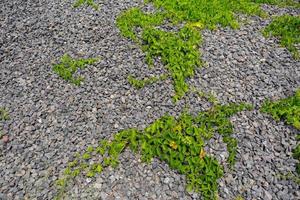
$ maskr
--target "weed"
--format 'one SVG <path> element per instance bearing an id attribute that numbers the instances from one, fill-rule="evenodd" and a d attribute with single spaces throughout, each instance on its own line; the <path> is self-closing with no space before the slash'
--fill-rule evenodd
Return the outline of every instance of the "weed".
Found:
<path id="1" fill-rule="evenodd" d="M 80 59 L 76 60 L 71 58 L 69 55 L 65 54 L 66 55 L 63 55 L 59 64 L 55 64 L 53 67 L 53 71 L 56 73 L 65 80 L 70 82 L 76 85 L 81 85 L 79 84 L 83 81 L 83 77 L 74 77 L 74 75 L 78 69 L 83 69 L 88 65 L 94 64 L 94 63 L 98 61 L 98 59 L 94 58 L 84 59 Z"/>
<path id="2" fill-rule="evenodd" d="M 277 17 L 263 30 L 263 34 L 267 37 L 274 36 L 274 37 L 278 37 L 280 41 L 280 44 L 288 49 L 296 59 L 300 59 L 299 51 L 295 45 L 300 43 L 300 36 L 299 38 L 300 32 L 300 16 L 296 16 L 284 15 L 282 16 Z"/>
<path id="3" fill-rule="evenodd" d="M 5 121 L 10 119 L 8 111 L 4 108 L 1 108 L 0 106 L 0 119 L 1 121 Z"/>
<path id="4" fill-rule="evenodd" d="M 267 101 L 264 104 L 261 109 L 262 112 L 271 114 L 274 119 L 278 121 L 281 120 L 285 120 L 287 124 L 292 125 L 297 129 L 300 129 L 300 89 L 298 89 L 295 95 L 275 102 Z"/>
<path id="5" fill-rule="evenodd" d="M 289 172 L 285 174 L 281 174 L 277 175 L 278 177 L 279 178 L 283 180 L 291 180 L 295 182 L 296 184 L 300 185 L 300 180 L 299 176 L 294 175 L 292 172 Z"/>
<path id="6" fill-rule="evenodd" d="M 99 6 L 93 1 L 95 0 L 76 0 L 76 1 L 73 5 L 74 8 L 77 8 L 85 4 L 92 7 L 93 9 L 98 10 L 99 8 Z"/>
<path id="7" fill-rule="evenodd" d="M 128 82 L 133 86 L 138 89 L 142 88 L 147 85 L 152 84 L 156 82 L 166 80 L 168 76 L 165 74 L 162 75 L 157 77 L 153 77 L 142 79 L 144 80 L 139 80 L 135 78 L 131 75 L 128 76 Z"/>
<path id="8" fill-rule="evenodd" d="M 214 92 L 210 91 L 212 92 L 206 93 L 202 91 L 197 89 L 198 88 L 192 87 L 191 88 L 191 92 L 195 93 L 201 98 L 203 98 L 214 105 L 219 103 L 219 102 Z"/>
<path id="9" fill-rule="evenodd" d="M 231 136 L 233 132 L 233 127 L 229 119 L 234 114 L 245 109 L 251 108 L 246 104 L 237 105 L 233 104 L 222 106 L 218 104 L 213 106 L 209 111 L 199 113 L 196 117 L 185 112 L 177 119 L 171 116 L 167 115 L 157 120 L 143 130 L 131 129 L 121 131 L 115 135 L 113 140 L 103 140 L 99 142 L 99 146 L 95 148 L 88 148 L 82 157 L 76 155 L 76 159 L 70 163 L 65 171 L 65 176 L 58 182 L 58 186 L 66 188 L 65 180 L 69 180 L 82 173 L 89 177 L 93 177 L 102 171 L 104 167 L 112 166 L 117 168 L 119 161 L 119 156 L 126 147 L 129 147 L 133 152 L 140 153 L 144 162 L 150 162 L 155 157 L 167 162 L 171 168 L 176 170 L 187 177 L 187 190 L 193 190 L 201 193 L 205 199 L 216 199 L 218 188 L 217 180 L 222 176 L 223 172 L 222 166 L 218 162 L 212 155 L 209 155 L 204 151 L 205 141 L 213 137 L 216 132 L 222 135 L 227 146 L 229 153 L 228 161 L 230 165 L 234 165 L 234 160 L 236 153 L 237 143 L 236 139 Z M 89 165 L 90 155 L 99 155 L 102 157 L 101 162 Z"/>
<path id="10" fill-rule="evenodd" d="M 234 199 L 237 200 L 244 200 L 244 198 L 240 195 L 239 195 Z"/>
<path id="11" fill-rule="evenodd" d="M 5 121 L 10 119 L 8 111 L 4 108 L 0 107 L 0 121 Z M 1 129 L 0 127 L 0 140 L 4 135 L 4 134 Z"/>
<path id="12" fill-rule="evenodd" d="M 295 128 L 300 130 L 300 89 L 298 89 L 295 95 L 275 102 L 267 101 L 265 103 L 262 107 L 260 111 L 271 114 L 272 116 L 275 120 L 285 120 L 287 124 L 294 126 Z M 293 149 L 293 157 L 299 161 L 296 165 L 296 171 L 300 176 L 300 145 L 299 143 L 295 149 Z M 295 137 L 298 141 L 300 140 L 300 136 L 299 135 Z"/>

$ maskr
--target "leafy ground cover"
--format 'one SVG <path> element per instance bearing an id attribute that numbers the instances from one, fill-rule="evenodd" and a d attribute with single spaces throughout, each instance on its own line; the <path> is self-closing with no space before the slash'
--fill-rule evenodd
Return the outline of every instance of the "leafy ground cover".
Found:
<path id="1" fill-rule="evenodd" d="M 145 86 L 156 82 L 159 81 L 167 79 L 169 77 L 165 74 L 164 74 L 160 76 L 156 76 L 147 78 L 140 80 L 135 78 L 131 75 L 128 76 L 128 82 L 133 86 L 138 89 L 145 87 Z"/>
<path id="2" fill-rule="evenodd" d="M 90 6 L 96 10 L 100 9 L 99 8 L 99 6 L 93 1 L 95 0 L 75 0 L 77 1 L 73 4 L 74 8 L 77 8 L 81 6 L 86 5 Z"/>
<path id="3" fill-rule="evenodd" d="M 221 135 L 229 153 L 228 162 L 230 166 L 234 165 L 237 148 L 237 140 L 232 136 L 233 130 L 229 117 L 240 111 L 251 108 L 246 104 L 222 106 L 216 103 L 211 109 L 194 116 L 183 112 L 178 119 L 168 115 L 162 117 L 143 130 L 131 129 L 121 131 L 115 135 L 113 140 L 101 140 L 98 147 L 88 147 L 85 153 L 76 155 L 74 160 L 68 164 L 63 177 L 57 181 L 60 191 L 58 198 L 63 196 L 69 182 L 81 174 L 91 178 L 102 172 L 103 168 L 110 166 L 117 167 L 119 162 L 119 155 L 128 147 L 134 152 L 142 154 L 142 161 L 151 162 L 152 158 L 157 158 L 168 163 L 171 168 L 187 176 L 187 190 L 193 190 L 201 193 L 204 199 L 216 199 L 218 191 L 217 180 L 223 176 L 223 168 L 213 156 L 206 153 L 204 149 L 206 141 L 210 139 L 217 133 Z M 117 25 L 124 36 L 138 43 L 146 54 L 146 60 L 149 66 L 153 66 L 153 59 L 159 56 L 169 73 L 155 77 L 151 77 L 140 80 L 129 74 L 128 79 L 130 84 L 137 88 L 141 88 L 149 84 L 172 77 L 175 92 L 174 99 L 178 100 L 190 89 L 185 79 L 193 76 L 196 68 L 203 66 L 198 48 L 202 40 L 199 30 L 206 29 L 216 30 L 219 26 L 225 27 L 238 28 L 239 24 L 236 15 L 238 13 L 263 16 L 267 15 L 260 8 L 260 3 L 295 6 L 296 2 L 273 0 L 247 0 L 243 1 L 221 0 L 206 1 L 202 0 L 164 0 L 149 0 L 145 3 L 152 3 L 158 10 L 152 14 L 143 12 L 141 8 L 132 8 L 122 13 L 117 20 Z M 292 105 L 297 101 L 291 98 L 277 104 L 269 102 L 262 107 L 262 112 L 271 112 L 275 119 L 287 118 L 287 122 L 299 128 L 299 117 L 289 113 L 299 114 L 298 106 L 286 109 L 286 113 L 282 112 L 283 104 Z M 75 61 L 66 54 L 62 59 L 60 64 L 54 66 L 54 71 L 64 78 L 76 84 L 80 84 L 81 78 L 73 78 L 76 69 L 81 68 L 88 64 L 93 64 L 96 60 L 82 60 Z M 166 31 L 159 27 L 165 24 L 180 27 L 178 31 Z M 89 160 L 96 156 L 101 157 L 101 162 L 90 165 Z M 299 160 L 299 145 L 294 151 L 294 157 Z M 264 33 L 279 28 L 279 24 L 273 28 L 267 27 Z M 293 22 L 290 29 L 295 29 Z"/>
<path id="4" fill-rule="evenodd" d="M 299 49 L 297 49 L 296 44 L 297 46 L 300 42 L 300 16 L 296 16 L 285 15 L 277 17 L 264 29 L 263 34 L 267 37 L 274 36 L 279 38 L 280 42 L 280 44 L 288 49 L 292 53 L 294 57 L 299 59 Z"/>
<path id="5" fill-rule="evenodd" d="M 0 108 L 0 120 L 3 121 L 10 119 L 9 118 L 9 114 L 5 108 Z"/>
<path id="6" fill-rule="evenodd" d="M 278 121 L 280 120 L 284 120 L 287 124 L 294 126 L 296 129 L 300 129 L 300 90 L 297 90 L 295 95 L 278 101 L 273 102 L 268 100 L 265 103 L 262 107 L 260 111 L 271 114 L 274 119 Z"/>
<path id="7" fill-rule="evenodd" d="M 78 69 L 83 69 L 87 67 L 87 65 L 91 65 L 98 61 L 99 60 L 95 58 L 83 59 L 78 59 L 76 60 L 74 59 L 70 56 L 66 54 L 64 55 L 63 55 L 60 61 L 60 63 L 54 65 L 53 67 L 53 71 L 65 80 L 70 82 L 76 85 L 80 85 L 80 84 L 84 79 L 83 77 L 79 76 L 79 77 L 74 75 Z"/>
<path id="8" fill-rule="evenodd" d="M 134 8 L 126 11 L 119 16 L 117 20 L 117 24 L 123 35 L 141 44 L 143 50 L 146 54 L 147 64 L 152 65 L 152 59 L 158 56 L 162 58 L 162 62 L 167 68 L 172 78 L 175 91 L 174 99 L 178 101 L 188 90 L 186 79 L 194 75 L 195 68 L 201 66 L 200 54 L 197 47 L 201 44 L 201 36 L 197 28 L 207 28 L 214 29 L 219 25 L 237 28 L 238 24 L 234 17 L 233 11 L 244 11 L 251 14 L 255 11 L 258 15 L 261 11 L 258 6 L 251 3 L 245 4 L 233 3 L 230 1 L 214 1 L 214 3 L 207 1 L 147 1 L 152 3 L 159 11 L 153 14 L 144 13 L 140 8 Z M 175 24 L 186 22 L 186 25 L 178 32 L 170 32 L 159 29 L 157 26 L 161 25 L 167 20 Z M 135 30 L 138 27 L 142 28 L 142 35 L 139 37 Z M 233 9 L 231 5 L 235 6 Z"/>
<path id="9" fill-rule="evenodd" d="M 280 121 L 278 120 L 283 120 L 288 124 L 293 126 L 297 129 L 300 130 L 300 89 L 298 89 L 295 95 L 275 102 L 268 101 L 262 106 L 261 111 L 270 114 L 275 120 Z M 293 151 L 293 157 L 299 161 L 297 165 L 296 166 L 296 171 L 300 176 L 300 142 Z M 298 135 L 296 139 L 299 141 L 300 139 L 300 135 Z"/>
<path id="10" fill-rule="evenodd" d="M 0 121 L 5 121 L 10 119 L 8 111 L 4 108 L 1 108 L 0 106 Z M 1 128 L 0 131 L 0 140 L 2 138 L 3 134 Z"/>
<path id="11" fill-rule="evenodd" d="M 300 3 L 293 0 L 253 0 L 253 2 L 258 3 L 263 3 L 272 5 L 285 6 L 299 7 L 300 5 Z"/>
<path id="12" fill-rule="evenodd" d="M 82 154 L 77 154 L 75 160 L 69 163 L 68 168 L 64 171 L 65 176 L 57 182 L 61 189 L 61 196 L 69 181 L 82 173 L 89 177 L 94 177 L 96 173 L 101 173 L 104 167 L 112 166 L 117 168 L 119 155 L 127 146 L 134 152 L 142 154 L 142 160 L 146 162 L 151 162 L 152 158 L 156 157 L 168 163 L 171 168 L 176 170 L 180 173 L 186 175 L 187 181 L 187 190 L 193 190 L 201 193 L 205 199 L 217 199 L 218 186 L 217 181 L 223 174 L 223 168 L 213 156 L 206 153 L 204 149 L 206 141 L 213 137 L 217 133 L 223 136 L 223 142 L 227 144 L 227 149 L 229 153 L 228 161 L 229 165 L 234 166 L 237 144 L 237 140 L 232 136 L 233 132 L 233 126 L 230 121 L 229 117 L 241 111 L 252 107 L 245 104 L 238 105 L 233 104 L 223 106 L 216 105 L 206 112 L 200 112 L 196 117 L 185 112 L 177 119 L 171 116 L 167 115 L 157 120 L 143 130 L 131 129 L 122 131 L 116 134 L 113 140 L 101 140 L 98 147 L 88 147 L 86 151 Z M 92 157 L 97 155 L 102 157 L 102 162 L 90 165 L 89 161 Z"/>
<path id="13" fill-rule="evenodd" d="M 243 1 L 221 0 L 214 0 L 210 1 L 202 0 L 149 0 L 145 3 L 152 3 L 158 12 L 151 14 L 145 13 L 139 8 L 133 8 L 126 11 L 119 16 L 116 23 L 124 36 L 131 39 L 141 45 L 143 50 L 146 54 L 147 64 L 152 65 L 152 59 L 156 57 L 161 57 L 163 63 L 167 68 L 172 79 L 175 91 L 174 100 L 178 100 L 188 91 L 189 87 L 185 80 L 193 76 L 196 68 L 202 66 L 199 52 L 197 47 L 201 44 L 201 36 L 198 29 L 207 29 L 215 30 L 219 26 L 225 27 L 238 28 L 239 24 L 236 15 L 238 13 L 252 15 L 267 16 L 260 8 L 260 3 L 266 3 L 279 5 L 298 5 L 293 1 L 267 0 L 247 0 Z M 159 26 L 167 23 L 174 25 L 185 24 L 178 32 L 172 32 L 161 30 Z M 137 28 L 142 28 L 142 34 L 140 35 L 136 32 Z"/>

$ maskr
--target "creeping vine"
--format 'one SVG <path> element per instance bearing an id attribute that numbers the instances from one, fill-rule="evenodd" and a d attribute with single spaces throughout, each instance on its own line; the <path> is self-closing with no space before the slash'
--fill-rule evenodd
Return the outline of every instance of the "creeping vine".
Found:
<path id="1" fill-rule="evenodd" d="M 119 156 L 127 146 L 135 153 L 140 153 L 144 162 L 150 162 L 154 157 L 159 159 L 168 163 L 171 168 L 176 170 L 180 173 L 186 175 L 187 181 L 187 190 L 193 190 L 201 193 L 205 199 L 217 199 L 218 185 L 217 180 L 223 175 L 223 168 L 213 156 L 206 153 L 204 149 L 206 141 L 210 139 L 217 133 L 223 137 L 223 142 L 226 143 L 229 154 L 227 161 L 230 166 L 234 165 L 237 148 L 237 140 L 232 136 L 233 132 L 233 127 L 229 118 L 236 113 L 246 109 L 251 109 L 251 106 L 244 104 L 237 105 L 233 104 L 221 106 L 217 104 L 207 111 L 201 112 L 196 116 L 183 112 L 179 118 L 167 115 L 160 118 L 143 130 L 131 129 L 121 131 L 114 136 L 113 140 L 101 140 L 98 147 L 88 147 L 86 152 L 76 155 L 74 160 L 70 162 L 64 173 L 64 177 L 60 178 L 57 183 L 61 189 L 59 194 L 62 195 L 67 187 L 69 182 L 77 176 L 82 173 L 89 177 L 94 177 L 96 173 L 101 173 L 104 168 L 110 166 L 117 167 L 119 162 Z M 90 165 L 89 161 L 92 157 L 99 155 L 101 162 Z"/>

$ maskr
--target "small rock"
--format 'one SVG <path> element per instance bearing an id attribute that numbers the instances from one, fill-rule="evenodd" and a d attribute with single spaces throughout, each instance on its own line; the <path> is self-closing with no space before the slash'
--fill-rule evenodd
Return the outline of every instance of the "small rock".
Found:
<path id="1" fill-rule="evenodd" d="M 8 135 L 4 135 L 2 138 L 2 142 L 4 143 L 8 143 L 9 141 L 9 136 Z"/>

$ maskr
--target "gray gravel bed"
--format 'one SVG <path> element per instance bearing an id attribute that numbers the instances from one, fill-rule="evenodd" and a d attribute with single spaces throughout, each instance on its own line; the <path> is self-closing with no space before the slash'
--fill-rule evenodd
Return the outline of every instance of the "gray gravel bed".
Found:
<path id="1" fill-rule="evenodd" d="M 187 104 L 194 113 L 208 108 L 210 104 L 193 94 L 189 94 L 175 105 L 171 100 L 174 91 L 170 79 L 138 90 L 132 88 L 127 81 L 127 75 L 132 74 L 142 77 L 164 73 L 165 69 L 157 61 L 158 69 L 150 70 L 145 63 L 145 56 L 137 45 L 121 36 L 115 24 L 115 19 L 121 11 L 142 4 L 139 0 L 124 0 L 120 1 L 96 0 L 101 6 L 98 12 L 88 7 L 72 9 L 72 1 L 47 0 L 33 1 L 12 0 L 0 2 L 0 106 L 8 108 L 11 119 L 0 124 L 10 140 L 7 144 L 0 143 L 0 199 L 53 199 L 57 191 L 54 184 L 74 153 L 84 151 L 88 145 L 96 145 L 100 139 L 110 137 L 120 130 L 133 127 L 143 128 L 166 113 L 177 116 Z M 278 174 L 294 170 L 295 160 L 291 159 L 291 150 L 296 144 L 295 135 L 300 133 L 281 122 L 275 122 L 270 117 L 260 113 L 257 109 L 266 98 L 277 99 L 291 95 L 295 89 L 300 87 L 300 62 L 293 59 L 286 49 L 280 47 L 274 38 L 265 39 L 259 31 L 271 21 L 253 17 L 239 30 L 223 29 L 203 32 L 204 42 L 201 48 L 203 58 L 209 67 L 197 70 L 196 76 L 189 80 L 190 84 L 206 92 L 214 91 L 221 103 L 246 101 L 255 105 L 256 110 L 241 113 L 232 118 L 239 144 L 236 167 L 232 170 L 226 169 L 225 175 L 220 181 L 220 199 L 233 199 L 240 194 L 247 199 L 300 199 L 299 187 L 291 181 L 283 181 L 277 178 Z M 67 199 L 200 199 L 200 194 L 185 192 L 185 177 L 170 169 L 165 163 L 155 160 L 149 165 L 140 162 L 139 156 L 127 151 L 121 157 L 121 164 L 116 170 L 108 169 L 94 179 L 88 179 L 80 176 L 70 188 Z M 100 62 L 80 72 L 86 79 L 80 88 L 69 84 L 52 72 L 51 67 L 66 52 L 75 57 L 101 57 Z M 219 137 L 212 139 L 208 152 L 216 154 L 221 163 L 228 156 Z M 285 13 L 300 14 L 299 10 L 277 8 L 264 6 L 270 13 L 280 15 Z"/>

